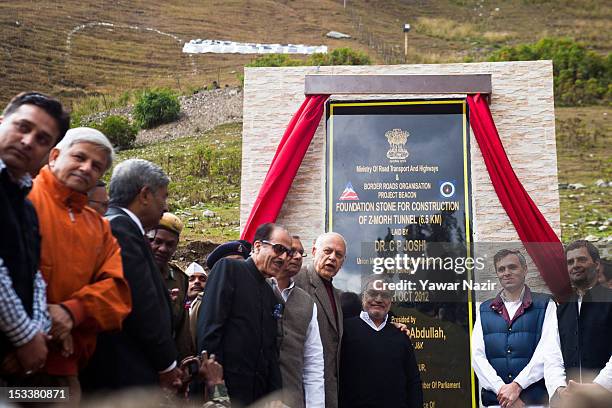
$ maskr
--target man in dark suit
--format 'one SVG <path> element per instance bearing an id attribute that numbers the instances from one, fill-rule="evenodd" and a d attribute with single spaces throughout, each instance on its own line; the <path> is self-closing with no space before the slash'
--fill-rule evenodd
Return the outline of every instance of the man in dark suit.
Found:
<path id="1" fill-rule="evenodd" d="M 82 377 L 85 390 L 115 389 L 139 386 L 153 386 L 158 384 L 165 388 L 179 387 L 180 383 L 177 365 L 177 352 L 172 335 L 172 311 L 169 297 L 154 259 L 145 231 L 156 226 L 167 207 L 166 202 L 169 179 L 157 165 L 144 160 L 131 158 L 115 166 L 110 184 L 110 208 L 106 215 L 110 222 L 112 231 L 120 246 L 125 276 L 130 285 L 133 306 L 132 311 L 125 320 L 121 331 L 105 333 L 99 336 L 97 349 Z"/>
<path id="2" fill-rule="evenodd" d="M 282 316 L 282 304 L 276 297 L 266 279 L 281 272 L 293 254 L 291 237 L 285 229 L 272 223 L 268 223 L 260 226 L 255 233 L 252 256 L 245 261 L 241 260 L 224 258 L 215 263 L 207 282 L 198 320 L 197 335 L 199 352 L 206 350 L 222 364 L 226 383 L 233 407 L 248 405 L 281 388 L 281 376 L 278 359 L 277 338 L 278 333 L 277 322 Z"/>
<path id="3" fill-rule="evenodd" d="M 325 408 L 336 408 L 338 404 L 338 382 L 340 351 L 340 346 L 343 330 L 343 317 L 340 298 L 340 291 L 334 287 L 332 281 L 342 266 L 346 256 L 346 242 L 342 235 L 332 232 L 319 235 L 312 250 L 313 263 L 295 277 L 296 285 L 310 294 L 316 305 L 318 311 L 317 315 L 324 356 L 325 402 Z"/>

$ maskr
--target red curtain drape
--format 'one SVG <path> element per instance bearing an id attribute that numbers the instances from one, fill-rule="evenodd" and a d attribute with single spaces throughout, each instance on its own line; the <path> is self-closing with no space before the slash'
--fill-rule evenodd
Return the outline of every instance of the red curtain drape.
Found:
<path id="1" fill-rule="evenodd" d="M 533 260 L 545 282 L 553 294 L 562 300 L 570 291 L 570 284 L 565 262 L 563 247 L 559 239 L 526 191 L 513 170 L 502 144 L 487 103 L 483 95 L 468 95 L 468 103 L 470 111 L 470 124 L 483 156 L 492 184 L 503 207 L 508 215 L 527 251 Z"/>
<path id="2" fill-rule="evenodd" d="M 469 95 L 468 100 L 470 111 L 470 123 L 484 159 L 492 183 L 502 205 L 515 227 L 520 238 L 552 293 L 562 300 L 570 291 L 570 284 L 565 264 L 562 244 L 518 179 L 508 159 L 500 139 L 485 98 L 480 95 Z M 289 124 L 281 140 L 243 231 L 241 239 L 252 240 L 256 227 L 263 223 L 275 221 L 294 178 L 320 121 L 328 95 L 312 95 L 307 97 Z"/>
<path id="3" fill-rule="evenodd" d="M 277 217 L 314 134 L 319 124 L 324 111 L 325 102 L 329 95 L 308 95 L 291 120 L 280 142 L 245 226 L 241 238 L 246 240 L 251 241 L 258 226 L 267 222 L 274 222 Z"/>

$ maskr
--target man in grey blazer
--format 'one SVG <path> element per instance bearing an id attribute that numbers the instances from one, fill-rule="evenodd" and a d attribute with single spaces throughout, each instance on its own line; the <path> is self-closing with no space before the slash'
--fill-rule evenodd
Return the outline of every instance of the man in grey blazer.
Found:
<path id="1" fill-rule="evenodd" d="M 322 234 L 318 237 L 312 249 L 313 261 L 295 277 L 296 285 L 310 294 L 316 305 L 318 311 L 317 316 L 324 356 L 325 400 L 325 408 L 338 408 L 338 381 L 340 350 L 340 345 L 343 329 L 343 317 L 340 299 L 340 291 L 333 286 L 332 280 L 341 268 L 346 256 L 346 242 L 342 235 L 332 232 Z"/>

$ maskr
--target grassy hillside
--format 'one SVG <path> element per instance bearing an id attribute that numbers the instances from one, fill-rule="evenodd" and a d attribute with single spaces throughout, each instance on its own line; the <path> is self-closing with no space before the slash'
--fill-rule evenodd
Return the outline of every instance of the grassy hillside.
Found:
<path id="1" fill-rule="evenodd" d="M 349 1 L 345 10 L 340 0 L 268 0 L 180 1 L 140 0 L 108 2 L 85 0 L 23 0 L 0 2 L 0 46 L 2 57 L 0 64 L 0 102 L 4 103 L 13 93 L 33 88 L 63 96 L 65 100 L 75 101 L 84 95 L 102 94 L 110 100 L 128 90 L 151 86 L 168 86 L 184 91 L 218 80 L 221 84 L 237 82 L 236 73 L 253 57 L 234 55 L 186 55 L 181 52 L 182 42 L 197 38 L 231 39 L 236 41 L 326 44 L 332 48 L 347 46 L 366 51 L 379 63 L 388 55 L 403 55 L 402 24 L 410 23 L 408 63 L 443 62 L 482 58 L 500 45 L 534 41 L 546 35 L 571 36 L 602 52 L 611 51 L 612 3 L 603 1 L 535 0 L 486 1 L 482 0 L 441 0 L 419 1 L 381 0 Z M 323 37 L 330 29 L 354 35 L 352 40 L 333 40 Z"/>
<path id="2" fill-rule="evenodd" d="M 588 236 L 607 237 L 612 235 L 612 187 L 599 187 L 595 185 L 596 180 L 612 181 L 612 128 L 610 121 L 609 109 L 601 107 L 579 108 L 556 108 L 556 122 L 558 165 L 560 185 L 581 183 L 585 188 L 576 189 L 560 188 L 560 196 L 562 231 L 563 240 L 568 241 Z"/>

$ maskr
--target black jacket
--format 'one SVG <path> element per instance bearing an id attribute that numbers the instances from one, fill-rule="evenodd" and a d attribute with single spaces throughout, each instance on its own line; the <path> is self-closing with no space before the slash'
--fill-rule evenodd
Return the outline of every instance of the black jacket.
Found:
<path id="1" fill-rule="evenodd" d="M 26 197 L 30 189 L 12 181 L 6 168 L 0 170 L 0 230 L 2 234 L 0 245 L 0 258 L 11 279 L 13 288 L 20 299 L 28 315 L 32 318 L 34 276 L 38 268 L 40 253 L 40 236 L 38 226 L 38 219 L 34 207 Z M 0 363 L 8 352 L 12 349 L 12 345 L 4 334 L 0 331 Z"/>
<path id="2" fill-rule="evenodd" d="M 122 210 L 112 206 L 106 215 L 110 222 L 112 233 L 120 244 L 124 273 L 131 289 L 132 301 L 132 310 L 125 320 L 121 331 L 103 333 L 99 336 L 96 350 L 86 369 L 81 376 L 84 390 L 89 391 L 124 388 L 136 386 L 151 386 L 159 383 L 158 373 L 169 367 L 178 357 L 172 334 L 172 314 L 169 296 L 153 257 L 149 244 L 135 222 Z"/>
<path id="3" fill-rule="evenodd" d="M 582 382 L 591 382 L 608 361 L 612 353 L 612 290 L 600 285 L 596 285 L 586 293 L 582 300 L 580 314 L 578 314 L 577 299 L 576 294 L 572 295 L 568 302 L 559 305 L 557 309 L 558 326 L 562 353 L 568 381 L 570 379 Z"/>
<path id="4" fill-rule="evenodd" d="M 208 279 L 199 315 L 197 329 L 198 351 L 205 350 L 214 354 L 223 366 L 226 384 L 233 406 L 247 405 L 276 390 L 281 388 L 281 378 L 278 360 L 277 339 L 278 330 L 274 311 L 280 307 L 271 288 L 250 257 L 246 261 L 231 259 L 222 259 L 215 264 Z M 277 312 L 276 317 L 281 317 Z"/>

